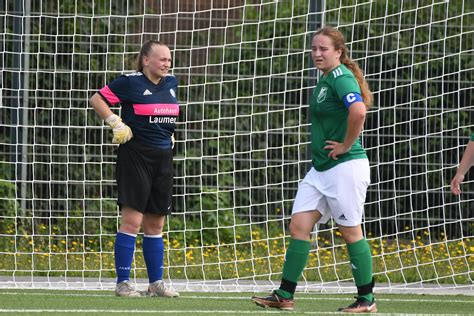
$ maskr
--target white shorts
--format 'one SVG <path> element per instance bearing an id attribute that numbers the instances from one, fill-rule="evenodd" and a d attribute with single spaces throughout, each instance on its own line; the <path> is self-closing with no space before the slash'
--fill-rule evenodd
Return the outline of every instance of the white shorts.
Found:
<path id="1" fill-rule="evenodd" d="M 370 182 L 370 168 L 368 159 L 354 159 L 340 164 L 328 170 L 320 172 L 312 168 L 308 172 L 303 180 L 299 185 L 293 206 L 292 214 L 308 211 L 319 211 L 323 216 L 317 223 L 326 223 L 331 216 L 335 219 L 336 223 L 342 226 L 356 226 L 362 223 L 362 219 L 367 189 Z"/>

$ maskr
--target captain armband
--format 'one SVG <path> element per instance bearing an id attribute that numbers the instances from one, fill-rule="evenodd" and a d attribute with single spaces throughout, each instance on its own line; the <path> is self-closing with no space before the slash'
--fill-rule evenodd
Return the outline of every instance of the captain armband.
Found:
<path id="1" fill-rule="evenodd" d="M 343 101 L 347 109 L 348 108 L 354 103 L 357 102 L 363 102 L 363 100 L 360 94 L 355 92 L 352 92 L 347 94 L 343 97 Z"/>

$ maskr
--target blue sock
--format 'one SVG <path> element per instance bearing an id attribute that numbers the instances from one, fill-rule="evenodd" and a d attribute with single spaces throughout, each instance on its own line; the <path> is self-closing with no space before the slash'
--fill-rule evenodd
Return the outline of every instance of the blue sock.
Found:
<path id="1" fill-rule="evenodd" d="M 161 235 L 149 236 L 151 235 L 145 235 L 143 239 L 143 254 L 145 262 L 147 269 L 149 279 L 149 283 L 152 283 L 158 280 L 162 280 L 163 272 L 164 248 L 164 244 L 163 239 Z"/>
<path id="2" fill-rule="evenodd" d="M 117 283 L 127 280 L 129 280 L 131 267 L 135 248 L 135 244 L 136 236 L 135 236 L 119 232 L 116 235 L 114 251 L 115 253 L 115 263 L 117 278 Z"/>

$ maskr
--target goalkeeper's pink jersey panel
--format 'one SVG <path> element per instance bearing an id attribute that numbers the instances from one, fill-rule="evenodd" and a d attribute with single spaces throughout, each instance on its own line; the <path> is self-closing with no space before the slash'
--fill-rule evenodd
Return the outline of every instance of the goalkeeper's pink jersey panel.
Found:
<path id="1" fill-rule="evenodd" d="M 146 115 L 167 116 L 179 116 L 179 108 L 178 104 L 133 104 L 134 111 L 136 115 Z"/>
<path id="2" fill-rule="evenodd" d="M 112 92 L 108 86 L 106 86 L 99 90 L 99 91 L 102 96 L 112 105 L 114 105 L 120 102 L 120 99 Z"/>

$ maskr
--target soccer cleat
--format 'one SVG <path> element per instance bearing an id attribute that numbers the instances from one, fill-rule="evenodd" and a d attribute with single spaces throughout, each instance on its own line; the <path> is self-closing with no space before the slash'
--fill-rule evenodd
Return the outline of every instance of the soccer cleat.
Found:
<path id="1" fill-rule="evenodd" d="M 121 297 L 137 297 L 141 296 L 141 294 L 133 288 L 130 284 L 128 280 L 126 280 L 117 284 L 115 290 L 115 295 Z"/>
<path id="2" fill-rule="evenodd" d="M 150 284 L 148 288 L 147 295 L 147 296 L 156 297 L 168 297 L 166 298 L 173 297 L 179 297 L 179 293 L 178 293 L 167 288 L 166 288 L 164 283 L 161 279 Z"/>
<path id="3" fill-rule="evenodd" d="M 253 296 L 251 299 L 255 304 L 261 307 L 268 308 L 276 308 L 281 310 L 285 310 L 292 311 L 294 308 L 294 300 L 288 299 L 286 299 L 280 296 L 274 291 L 273 291 L 271 295 L 265 297 L 261 297 Z"/>
<path id="4" fill-rule="evenodd" d="M 370 302 L 362 298 L 356 297 L 356 301 L 347 307 L 341 308 L 338 309 L 338 311 L 350 313 L 373 313 L 377 312 L 377 308 L 375 303 L 374 301 Z"/>

